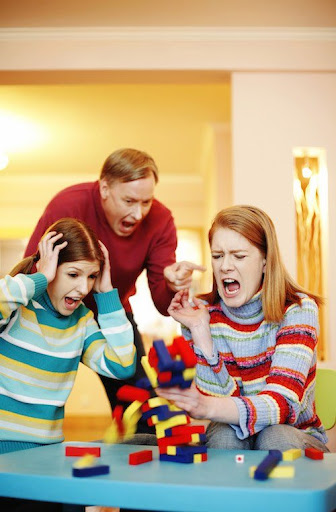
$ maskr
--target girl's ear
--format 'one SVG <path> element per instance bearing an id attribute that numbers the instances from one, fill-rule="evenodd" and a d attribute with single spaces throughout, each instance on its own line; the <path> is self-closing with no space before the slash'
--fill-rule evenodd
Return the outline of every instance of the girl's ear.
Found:
<path id="1" fill-rule="evenodd" d="M 266 267 L 266 260 L 264 257 L 263 262 L 263 273 L 265 273 Z"/>

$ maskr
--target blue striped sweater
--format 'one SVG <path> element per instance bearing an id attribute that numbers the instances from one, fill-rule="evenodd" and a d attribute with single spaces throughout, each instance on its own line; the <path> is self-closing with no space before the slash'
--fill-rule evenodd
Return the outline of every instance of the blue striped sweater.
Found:
<path id="1" fill-rule="evenodd" d="M 210 328 L 214 346 L 212 357 L 206 357 L 199 348 L 193 347 L 198 358 L 196 384 L 202 393 L 214 396 L 230 396 L 236 403 L 239 413 L 239 425 L 232 425 L 239 439 L 244 439 L 273 424 L 287 423 L 305 431 L 325 443 L 327 439 L 324 429 L 315 411 L 316 346 L 318 338 L 318 311 L 316 303 L 307 296 L 302 295 L 302 305 L 295 304 L 287 305 L 282 323 L 271 323 L 264 320 L 260 290 L 247 304 L 237 308 L 228 308 L 222 300 L 213 306 L 208 305 L 210 316 Z M 183 326 L 182 331 L 186 339 L 191 339 L 191 332 Z"/>
<path id="2" fill-rule="evenodd" d="M 62 428 L 64 413 L 64 405 L 73 387 L 79 363 L 82 362 L 96 372 L 112 378 L 123 379 L 134 375 L 136 361 L 132 327 L 120 302 L 117 290 L 105 293 L 95 294 L 98 310 L 98 325 L 91 312 L 83 303 L 69 316 L 63 316 L 54 309 L 47 293 L 47 280 L 43 274 L 37 273 L 30 275 L 20 274 L 14 277 L 7 276 L 0 280 L 0 440 L 8 440 L 39 443 L 45 444 L 59 442 L 64 439 Z"/>

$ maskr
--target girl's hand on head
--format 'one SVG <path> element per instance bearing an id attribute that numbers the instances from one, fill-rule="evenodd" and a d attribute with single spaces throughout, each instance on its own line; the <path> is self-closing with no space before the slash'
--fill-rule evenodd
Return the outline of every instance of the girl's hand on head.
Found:
<path id="1" fill-rule="evenodd" d="M 210 318 L 208 310 L 201 300 L 196 298 L 193 299 L 194 305 L 190 304 L 188 297 L 190 292 L 186 289 L 176 293 L 168 308 L 168 312 L 170 316 L 187 327 L 191 330 L 203 324 L 209 324 Z"/>
<path id="2" fill-rule="evenodd" d="M 58 245 L 54 245 L 56 241 L 63 237 L 62 233 L 56 233 L 55 231 L 51 231 L 46 234 L 40 241 L 38 245 L 39 259 L 36 264 L 36 268 L 38 272 L 43 273 L 47 279 L 49 284 L 55 278 L 58 264 L 58 259 L 60 251 L 69 243 L 66 241 Z"/>
<path id="3" fill-rule="evenodd" d="M 111 272 L 110 267 L 109 254 L 107 249 L 103 243 L 99 240 L 99 244 L 104 255 L 104 264 L 103 268 L 101 272 L 95 281 L 94 288 L 93 288 L 96 293 L 105 293 L 111 291 L 113 288 L 111 281 Z"/>

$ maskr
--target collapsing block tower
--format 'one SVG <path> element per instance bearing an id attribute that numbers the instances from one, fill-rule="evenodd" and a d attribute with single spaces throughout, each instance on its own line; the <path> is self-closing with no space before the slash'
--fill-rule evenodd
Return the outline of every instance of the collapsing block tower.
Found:
<path id="1" fill-rule="evenodd" d="M 140 379 L 137 383 L 138 387 L 124 386 L 120 388 L 117 395 L 120 400 L 133 403 L 122 414 L 118 405 L 114 410 L 112 423 L 105 435 L 105 442 L 116 442 L 130 438 L 134 435 L 137 423 L 141 417 L 147 420 L 148 425 L 155 427 L 160 456 L 160 460 L 184 463 L 199 463 L 207 460 L 207 448 L 197 443 L 205 442 L 205 427 L 201 425 L 190 425 L 190 417 L 182 410 L 167 400 L 159 397 L 151 398 L 150 390 L 160 387 L 167 387 L 178 386 L 184 389 L 190 387 L 196 372 L 195 368 L 197 360 L 195 355 L 188 342 L 182 337 L 176 337 L 171 345 L 166 346 L 163 340 L 155 340 L 147 356 L 143 356 L 141 362 L 148 378 Z"/>

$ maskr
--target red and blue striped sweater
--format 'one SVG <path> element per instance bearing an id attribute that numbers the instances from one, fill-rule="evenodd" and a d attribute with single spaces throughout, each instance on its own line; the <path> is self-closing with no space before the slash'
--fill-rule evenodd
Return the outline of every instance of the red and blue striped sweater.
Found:
<path id="1" fill-rule="evenodd" d="M 238 308 L 228 308 L 222 300 L 214 305 L 208 305 L 210 316 L 210 327 L 214 345 L 212 357 L 206 357 L 199 348 L 193 347 L 198 358 L 196 384 L 201 392 L 214 396 L 231 396 L 239 410 L 239 425 L 232 425 L 239 439 L 244 439 L 259 432 L 266 427 L 275 424 L 285 423 L 304 430 L 322 441 L 327 442 L 325 431 L 315 411 L 316 346 L 318 339 L 318 311 L 316 303 L 306 295 L 302 295 L 302 305 L 290 304 L 286 308 L 283 320 L 279 323 L 266 322 L 263 315 L 260 291 L 246 304 Z M 182 327 L 185 338 L 191 339 L 190 331 Z"/>

